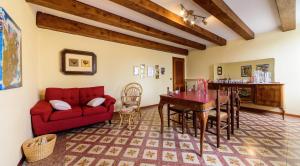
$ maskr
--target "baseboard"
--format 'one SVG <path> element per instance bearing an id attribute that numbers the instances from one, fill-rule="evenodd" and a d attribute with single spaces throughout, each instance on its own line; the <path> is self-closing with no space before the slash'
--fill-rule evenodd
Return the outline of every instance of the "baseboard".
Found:
<path id="1" fill-rule="evenodd" d="M 139 109 L 146 109 L 154 107 L 157 107 L 159 105 L 157 104 L 152 104 L 154 105 L 143 106 Z"/>
<path id="2" fill-rule="evenodd" d="M 266 112 L 279 115 L 282 115 L 282 112 L 278 112 L 267 110 L 253 108 L 245 107 L 241 107 L 241 110 L 250 111 L 254 111 L 258 113 L 261 112 Z M 295 114 L 285 113 L 285 116 L 295 117 L 296 118 L 300 118 L 300 115 Z"/>
<path id="3" fill-rule="evenodd" d="M 284 115 L 297 118 L 300 118 L 300 115 L 287 113 Z"/>

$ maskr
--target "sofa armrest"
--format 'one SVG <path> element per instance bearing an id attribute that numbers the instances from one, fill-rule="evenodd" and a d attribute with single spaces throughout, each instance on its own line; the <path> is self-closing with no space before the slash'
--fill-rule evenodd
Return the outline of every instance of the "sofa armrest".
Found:
<path id="1" fill-rule="evenodd" d="M 110 107 L 108 106 L 112 105 L 116 103 L 116 99 L 112 97 L 109 95 L 104 95 L 105 100 L 104 105 L 106 107 Z"/>
<path id="2" fill-rule="evenodd" d="M 52 108 L 51 104 L 43 100 L 39 101 L 33 108 L 31 108 L 30 112 L 32 116 L 35 115 L 40 115 L 45 123 L 46 122 L 47 122 L 51 114 L 53 109 Z"/>

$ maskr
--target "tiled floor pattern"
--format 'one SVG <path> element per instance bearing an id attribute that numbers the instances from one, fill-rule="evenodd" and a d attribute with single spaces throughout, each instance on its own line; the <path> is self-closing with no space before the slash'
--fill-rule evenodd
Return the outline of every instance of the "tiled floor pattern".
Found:
<path id="1" fill-rule="evenodd" d="M 288 118 L 284 122 L 279 115 L 266 114 L 267 115 L 244 112 L 241 113 L 240 129 L 236 130 L 235 135 L 231 137 L 231 141 L 226 139 L 225 131 L 223 131 L 223 137 L 221 140 L 221 147 L 217 149 L 215 146 L 216 142 L 215 136 L 207 133 L 206 134 L 204 147 L 205 151 L 202 159 L 199 155 L 199 136 L 194 138 L 191 130 L 191 134 L 180 134 L 181 128 L 175 126 L 165 127 L 165 131 L 161 136 L 160 132 L 160 119 L 156 108 L 143 110 L 142 120 L 130 131 L 125 128 L 119 128 L 119 120 L 113 120 L 113 125 L 105 124 L 98 124 L 91 126 L 70 131 L 65 134 L 66 148 L 64 161 L 64 165 L 87 166 L 91 165 L 104 166 L 116 165 L 125 166 L 141 165 L 142 166 L 167 165 L 225 165 L 242 166 L 250 165 L 257 166 L 272 165 L 277 166 L 296 165 L 300 165 L 300 120 Z"/>

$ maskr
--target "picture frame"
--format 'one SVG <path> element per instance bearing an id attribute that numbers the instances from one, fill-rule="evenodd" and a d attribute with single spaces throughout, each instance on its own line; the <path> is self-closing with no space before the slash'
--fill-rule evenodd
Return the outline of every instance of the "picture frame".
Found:
<path id="1" fill-rule="evenodd" d="M 241 66 L 241 77 L 251 77 L 252 75 L 252 65 L 248 65 L 244 66 Z"/>
<path id="2" fill-rule="evenodd" d="M 145 77 L 145 73 L 146 65 L 145 64 L 141 64 L 140 67 L 140 75 L 141 79 L 144 79 Z"/>
<path id="3" fill-rule="evenodd" d="M 147 70 L 148 68 L 147 75 L 149 77 L 154 77 L 155 72 L 153 71 L 155 71 L 153 66 L 148 66 Z"/>
<path id="4" fill-rule="evenodd" d="M 158 79 L 159 79 L 160 70 L 159 65 L 155 65 L 155 78 Z"/>
<path id="5" fill-rule="evenodd" d="M 133 69 L 133 75 L 135 76 L 139 76 L 139 66 L 134 66 Z"/>
<path id="6" fill-rule="evenodd" d="M 165 75 L 165 67 L 161 67 L 161 75 Z"/>
<path id="7" fill-rule="evenodd" d="M 67 75 L 94 75 L 97 71 L 97 60 L 96 55 L 92 52 L 76 50 L 68 49 L 64 49 L 61 53 L 61 60 L 62 72 Z"/>
<path id="8" fill-rule="evenodd" d="M 0 90 L 4 90 L 22 87 L 23 83 L 22 84 L 23 79 L 22 72 L 22 32 L 20 28 L 10 16 L 4 9 L 5 8 L 0 7 Z"/>
<path id="9" fill-rule="evenodd" d="M 217 73 L 218 75 L 222 75 L 222 68 L 223 67 L 219 66 L 217 68 Z"/>
<path id="10" fill-rule="evenodd" d="M 259 64 L 257 65 L 256 66 L 256 70 L 259 71 L 265 72 L 269 72 L 269 66 L 271 65 L 267 64 Z"/>

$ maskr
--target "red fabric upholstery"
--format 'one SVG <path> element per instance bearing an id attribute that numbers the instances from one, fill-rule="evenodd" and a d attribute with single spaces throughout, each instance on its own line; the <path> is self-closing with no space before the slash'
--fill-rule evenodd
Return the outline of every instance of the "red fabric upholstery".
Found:
<path id="1" fill-rule="evenodd" d="M 108 111 L 107 108 L 103 107 L 104 106 L 92 107 L 85 106 L 81 109 L 83 109 L 83 115 L 86 116 L 91 115 L 104 113 Z"/>
<path id="2" fill-rule="evenodd" d="M 80 88 L 79 93 L 80 99 L 79 97 L 80 101 L 80 103 L 83 107 L 84 106 L 91 100 L 98 97 L 103 97 L 104 95 L 104 87 L 102 86 L 97 86 L 99 87 L 84 88 Z"/>
<path id="3" fill-rule="evenodd" d="M 55 111 L 51 114 L 50 119 L 52 121 L 66 119 L 68 119 L 82 116 L 82 109 L 78 106 L 73 107 L 71 110 L 58 111 Z"/>
<path id="4" fill-rule="evenodd" d="M 99 122 L 102 122 L 106 120 L 111 120 L 113 115 L 114 107 L 116 100 L 112 97 L 104 94 L 104 89 L 103 85 L 98 87 L 84 88 L 72 88 L 68 89 L 54 88 L 46 88 L 45 101 L 39 101 L 31 110 L 31 117 L 32 121 L 33 131 L 36 136 L 74 128 Z M 48 104 L 49 100 L 62 100 L 68 103 L 72 106 L 72 110 L 62 111 L 54 111 L 49 103 Z M 96 97 L 103 97 L 106 99 L 103 105 L 95 108 L 87 107 L 86 103 Z"/>
<path id="5" fill-rule="evenodd" d="M 78 106 L 79 104 L 79 89 L 77 88 L 61 89 L 63 88 L 48 88 L 46 89 L 45 100 L 49 102 L 51 100 L 61 100 L 66 102 L 72 106 Z"/>
<path id="6" fill-rule="evenodd" d="M 46 122 L 47 122 L 51 114 L 53 109 L 52 108 L 51 104 L 43 100 L 39 101 L 30 111 L 31 115 L 40 115 L 45 123 Z"/>

